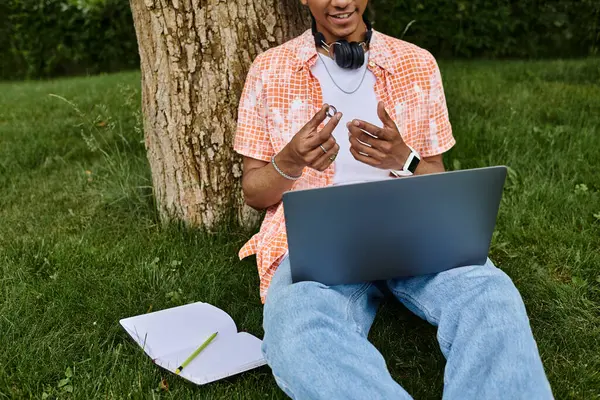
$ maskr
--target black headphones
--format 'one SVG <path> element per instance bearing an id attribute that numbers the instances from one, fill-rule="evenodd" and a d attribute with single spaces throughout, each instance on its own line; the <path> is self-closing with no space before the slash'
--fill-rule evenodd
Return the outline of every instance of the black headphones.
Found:
<path id="1" fill-rule="evenodd" d="M 317 47 L 321 46 L 331 54 L 331 48 L 333 45 L 333 57 L 336 62 L 341 68 L 352 69 L 360 68 L 364 64 L 365 56 L 364 58 L 365 48 L 370 42 L 372 35 L 372 26 L 363 13 L 363 20 L 367 28 L 364 42 L 349 42 L 346 40 L 338 40 L 330 45 L 325 42 L 325 37 L 322 33 L 317 31 L 315 18 L 311 14 L 312 24 L 312 32 L 315 39 L 315 44 Z"/>

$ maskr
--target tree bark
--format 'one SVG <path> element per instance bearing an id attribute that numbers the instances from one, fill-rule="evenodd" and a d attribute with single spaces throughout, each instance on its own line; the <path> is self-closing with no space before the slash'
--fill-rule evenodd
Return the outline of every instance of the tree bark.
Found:
<path id="1" fill-rule="evenodd" d="M 297 0 L 130 0 L 139 48 L 142 78 L 142 106 L 146 147 L 152 175 L 156 201 L 162 221 L 181 220 L 187 224 L 211 229 L 232 211 L 243 225 L 255 224 L 258 214 L 245 205 L 241 193 L 240 178 L 242 174 L 241 158 L 234 153 L 232 146 L 236 124 L 238 103 L 248 69 L 252 61 L 260 52 L 293 38 L 309 27 L 308 13 Z"/>

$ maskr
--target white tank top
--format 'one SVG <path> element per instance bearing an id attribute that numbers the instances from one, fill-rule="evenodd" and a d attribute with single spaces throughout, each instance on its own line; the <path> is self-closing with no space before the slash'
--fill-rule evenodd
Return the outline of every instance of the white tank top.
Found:
<path id="1" fill-rule="evenodd" d="M 377 180 L 392 179 L 389 175 L 389 171 L 373 167 L 356 160 L 349 151 L 350 145 L 348 138 L 348 130 L 345 124 L 354 119 L 360 119 L 381 127 L 383 125 L 377 114 L 377 98 L 374 90 L 375 78 L 372 72 L 367 69 L 368 59 L 368 52 L 366 52 L 364 65 L 356 70 L 340 68 L 334 60 L 324 55 L 319 54 L 318 58 L 311 71 L 318 80 L 321 86 L 324 103 L 335 106 L 337 110 L 343 114 L 342 118 L 333 132 L 334 137 L 340 146 L 340 150 L 335 162 L 334 185 Z M 346 94 L 338 88 L 336 84 L 346 91 L 351 92 L 358 86 L 366 69 L 367 70 L 360 88 L 351 94 Z M 327 71 L 335 78 L 335 84 Z"/>

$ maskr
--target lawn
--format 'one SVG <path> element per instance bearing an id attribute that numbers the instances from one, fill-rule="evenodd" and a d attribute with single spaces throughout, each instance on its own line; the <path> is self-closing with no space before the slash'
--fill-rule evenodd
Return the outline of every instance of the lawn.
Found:
<path id="1" fill-rule="evenodd" d="M 235 253 L 250 233 L 226 226 L 213 236 L 176 226 L 160 227 L 154 210 L 139 111 L 140 97 L 139 72 L 41 82 L 0 83 L 0 398 L 141 398 L 254 399 L 283 398 L 266 367 L 200 388 L 155 367 L 119 326 L 119 318 L 197 301 L 205 301 L 227 310 L 242 329 L 262 337 L 262 314 L 254 259 L 238 261 Z M 600 59 L 568 61 L 441 62 L 453 129 L 458 142 L 445 159 L 448 170 L 503 164 L 510 167 L 490 257 L 511 276 L 524 298 L 546 370 L 557 399 L 600 399 Z M 441 398 L 444 361 L 435 341 L 435 330 L 392 301 L 384 303 L 369 337 L 385 356 L 393 375 L 415 398 Z"/>

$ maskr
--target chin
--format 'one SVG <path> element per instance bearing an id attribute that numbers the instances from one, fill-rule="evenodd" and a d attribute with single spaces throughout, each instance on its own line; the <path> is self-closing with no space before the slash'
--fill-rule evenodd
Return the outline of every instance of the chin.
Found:
<path id="1" fill-rule="evenodd" d="M 334 36 L 338 37 L 343 38 L 347 37 L 351 35 L 358 29 L 358 25 L 356 24 L 352 26 L 342 28 L 335 26 L 330 27 L 330 31 Z"/>
<path id="2" fill-rule="evenodd" d="M 332 26 L 327 26 L 327 28 L 332 36 L 337 37 L 341 39 L 345 39 L 351 35 L 358 29 L 358 25 L 355 25 L 346 27 Z"/>

